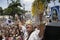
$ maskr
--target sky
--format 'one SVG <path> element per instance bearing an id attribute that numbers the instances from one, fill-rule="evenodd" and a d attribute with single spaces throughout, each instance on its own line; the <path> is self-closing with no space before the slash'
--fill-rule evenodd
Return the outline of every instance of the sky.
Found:
<path id="1" fill-rule="evenodd" d="M 20 0 L 22 5 L 25 4 L 25 10 L 31 11 L 31 7 L 34 0 Z M 0 7 L 4 8 L 3 9 L 8 7 L 8 5 L 7 0 L 0 0 Z M 9 4 L 11 1 L 9 0 Z M 54 4 L 50 5 L 50 6 L 54 6 L 52 5 Z M 57 1 L 59 0 L 55 0 Z M 56 1 L 56 3 L 57 3 L 57 2 Z M 59 4 L 58 3 L 58 5 L 59 5 Z"/>
<path id="2" fill-rule="evenodd" d="M 7 1 L 1 0 L 0 1 L 0 7 L 5 8 L 7 7 Z"/>
<path id="3" fill-rule="evenodd" d="M 25 10 L 31 11 L 31 7 L 34 0 L 21 0 L 21 3 L 22 5 L 25 4 Z M 0 7 L 2 7 L 4 9 L 8 7 L 8 5 L 7 0 L 0 0 Z M 11 1 L 9 0 L 9 4 Z"/>
<path id="4" fill-rule="evenodd" d="M 30 10 L 31 12 L 31 7 L 34 0 L 21 0 L 23 5 L 24 4 L 25 4 L 25 8 L 26 10 Z"/>
<path id="5" fill-rule="evenodd" d="M 59 0 L 54 1 L 56 2 L 50 1 L 51 2 L 47 5 L 50 7 L 56 6 L 57 4 L 57 6 L 60 5 Z"/>

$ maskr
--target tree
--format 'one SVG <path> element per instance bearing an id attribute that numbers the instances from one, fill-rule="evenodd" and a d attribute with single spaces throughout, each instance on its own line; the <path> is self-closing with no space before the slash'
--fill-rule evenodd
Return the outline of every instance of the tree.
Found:
<path id="1" fill-rule="evenodd" d="M 4 15 L 10 15 L 12 11 L 12 9 L 11 8 L 7 8 L 5 9 L 4 10 Z"/>
<path id="2" fill-rule="evenodd" d="M 15 16 L 15 14 L 22 14 L 26 12 L 26 11 L 20 8 L 21 6 L 22 8 L 21 2 L 20 4 L 20 0 L 10 0 L 13 2 L 9 4 L 8 9 L 7 7 L 4 11 L 6 12 L 3 14 L 12 15 L 14 18 Z"/>
<path id="3" fill-rule="evenodd" d="M 1 6 L 0 8 L 0 15 L 4 14 L 3 13 L 3 10 Z"/>

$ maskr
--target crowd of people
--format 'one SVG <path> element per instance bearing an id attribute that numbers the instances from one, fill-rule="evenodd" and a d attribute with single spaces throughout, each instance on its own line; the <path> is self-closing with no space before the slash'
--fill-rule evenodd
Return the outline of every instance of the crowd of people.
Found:
<path id="1" fill-rule="evenodd" d="M 32 22 L 33 21 L 29 20 L 23 24 L 20 20 L 18 21 L 16 21 L 13 25 L 9 26 L 11 25 L 4 26 L 6 27 L 0 25 L 0 40 L 42 40 L 43 35 L 40 36 L 39 33 L 40 35 L 40 25 L 36 24 L 32 24 Z"/>

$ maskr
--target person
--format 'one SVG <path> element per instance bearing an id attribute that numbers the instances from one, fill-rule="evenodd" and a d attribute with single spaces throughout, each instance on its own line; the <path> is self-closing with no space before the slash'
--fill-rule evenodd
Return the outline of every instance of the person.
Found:
<path id="1" fill-rule="evenodd" d="M 21 32 L 25 33 L 26 29 L 26 28 L 22 23 L 20 20 L 19 24 L 19 28 L 21 31 Z"/>
<path id="2" fill-rule="evenodd" d="M 43 40 L 41 39 L 43 38 L 39 37 L 40 29 L 39 30 L 37 29 L 35 30 L 34 28 L 31 20 L 28 20 L 26 23 L 26 29 L 27 31 L 23 34 L 25 34 L 24 38 L 25 36 L 24 40 Z"/>
<path id="3" fill-rule="evenodd" d="M 53 21 L 58 21 L 58 16 L 56 8 L 55 10 L 54 8 L 52 17 Z"/>

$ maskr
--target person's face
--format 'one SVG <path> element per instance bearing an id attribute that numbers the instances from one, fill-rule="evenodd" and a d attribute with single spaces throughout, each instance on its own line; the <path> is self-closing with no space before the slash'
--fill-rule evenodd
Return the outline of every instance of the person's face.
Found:
<path id="1" fill-rule="evenodd" d="M 54 9 L 53 13 L 56 14 L 56 11 Z"/>
<path id="2" fill-rule="evenodd" d="M 33 30 L 33 29 L 32 25 L 28 24 L 29 25 L 26 25 L 27 32 L 32 32 Z"/>

